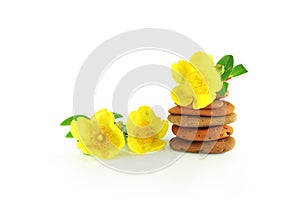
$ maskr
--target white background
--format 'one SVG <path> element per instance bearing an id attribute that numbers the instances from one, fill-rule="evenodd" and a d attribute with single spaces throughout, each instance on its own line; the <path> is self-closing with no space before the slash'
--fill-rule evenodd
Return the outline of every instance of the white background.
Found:
<path id="1" fill-rule="evenodd" d="M 274 198 L 299 199 L 298 186 L 299 176 L 299 105 L 297 101 L 299 69 L 299 20 L 300 16 L 297 1 L 154 1 L 128 1 L 103 1 L 97 1 L 5 1 L 0 2 L 0 50 L 1 122 L 0 169 L 1 199 L 51 199 L 56 198 L 79 199 L 101 199 L 105 197 L 119 199 L 153 199 L 158 198 L 183 199 L 191 197 L 207 199 L 231 199 Z M 84 60 L 98 45 L 116 34 L 134 29 L 148 27 L 170 29 L 181 33 L 193 39 L 217 59 L 226 54 L 233 54 L 237 64 L 242 63 L 250 70 L 247 75 L 231 81 L 230 90 L 230 101 L 236 105 L 239 118 L 234 125 L 237 144 L 236 148 L 227 154 L 213 155 L 201 161 L 196 154 L 187 154 L 173 165 L 159 172 L 143 175 L 130 175 L 117 172 L 103 166 L 91 158 L 83 156 L 75 147 L 74 141 L 65 139 L 66 128 L 58 126 L 61 121 L 72 113 L 73 90 L 76 77 Z"/>

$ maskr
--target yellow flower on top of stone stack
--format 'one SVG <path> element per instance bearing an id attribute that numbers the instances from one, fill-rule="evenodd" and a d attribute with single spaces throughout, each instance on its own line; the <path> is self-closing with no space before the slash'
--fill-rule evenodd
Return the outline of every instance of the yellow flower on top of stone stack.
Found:
<path id="1" fill-rule="evenodd" d="M 213 102 L 216 97 L 216 93 L 221 90 L 222 86 L 222 82 L 218 73 L 214 65 L 213 58 L 203 52 L 197 52 L 192 55 L 189 62 L 182 60 L 172 65 L 172 74 L 173 78 L 179 85 L 173 88 L 171 92 L 171 96 L 173 101 L 178 105 L 182 106 L 186 106 L 192 103 L 193 109 L 198 109 L 203 108 Z"/>

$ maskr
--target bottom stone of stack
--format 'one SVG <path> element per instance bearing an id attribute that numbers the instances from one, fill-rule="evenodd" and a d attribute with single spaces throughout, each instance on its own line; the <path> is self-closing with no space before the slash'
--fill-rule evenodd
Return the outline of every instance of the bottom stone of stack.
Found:
<path id="1" fill-rule="evenodd" d="M 214 154 L 223 153 L 229 151 L 234 148 L 235 144 L 235 139 L 230 136 L 225 138 L 213 141 L 190 141 L 175 137 L 170 140 L 170 146 L 173 150 L 180 151 L 195 153 L 207 153 Z"/>

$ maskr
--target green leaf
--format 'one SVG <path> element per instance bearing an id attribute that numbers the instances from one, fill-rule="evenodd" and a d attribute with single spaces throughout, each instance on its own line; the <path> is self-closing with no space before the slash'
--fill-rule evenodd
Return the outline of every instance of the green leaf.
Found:
<path id="1" fill-rule="evenodd" d="M 128 135 L 127 131 L 126 126 L 122 121 L 117 121 L 119 122 L 115 122 L 118 127 L 123 133 L 124 139 L 125 137 L 125 141 L 127 144 L 127 139 Z"/>
<path id="2" fill-rule="evenodd" d="M 232 55 L 226 55 L 224 56 L 219 60 L 217 64 L 220 64 L 224 66 L 225 68 L 225 72 L 230 68 L 232 68 L 234 64 L 234 59 Z"/>
<path id="3" fill-rule="evenodd" d="M 124 125 L 121 131 L 123 132 L 125 137 L 129 136 L 128 135 L 126 127 L 126 125 Z"/>
<path id="4" fill-rule="evenodd" d="M 128 133 L 127 132 L 126 125 L 124 125 L 121 131 L 123 132 L 124 140 L 125 138 L 125 143 L 127 143 Z"/>
<path id="5" fill-rule="evenodd" d="M 229 78 L 230 74 L 231 75 L 233 68 L 232 66 L 230 67 L 226 70 L 225 71 L 221 76 L 221 80 L 224 81 L 228 78 Z"/>
<path id="6" fill-rule="evenodd" d="M 228 88 L 229 83 L 227 82 L 223 82 L 223 84 L 222 89 L 217 93 L 221 96 L 224 97 L 226 95 Z"/>
<path id="7" fill-rule="evenodd" d="M 77 120 L 78 117 L 84 117 L 88 119 L 89 119 L 87 116 L 83 115 L 75 115 L 73 116 L 72 116 L 64 120 L 60 125 L 63 126 L 67 126 L 71 124 L 72 120 Z"/>
<path id="8" fill-rule="evenodd" d="M 248 72 L 246 68 L 241 64 L 240 64 L 236 66 L 232 69 L 231 75 L 232 77 L 236 77 Z"/>
<path id="9" fill-rule="evenodd" d="M 124 115 L 122 115 L 118 113 L 113 112 L 114 118 L 116 119 L 124 117 L 122 116 Z"/>
<path id="10" fill-rule="evenodd" d="M 69 138 L 74 138 L 72 134 L 70 133 L 72 132 L 68 132 L 66 136 L 64 137 Z"/>

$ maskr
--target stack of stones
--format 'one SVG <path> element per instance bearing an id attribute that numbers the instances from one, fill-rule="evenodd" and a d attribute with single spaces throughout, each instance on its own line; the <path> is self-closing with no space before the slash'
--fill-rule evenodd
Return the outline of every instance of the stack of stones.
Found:
<path id="1" fill-rule="evenodd" d="M 199 153 L 213 153 L 213 154 L 226 152 L 231 150 L 235 145 L 235 139 L 231 136 L 234 131 L 232 127 L 228 125 L 236 120 L 237 116 L 234 112 L 235 107 L 230 103 L 224 100 L 218 99 L 211 104 L 204 108 L 196 110 L 189 106 L 184 107 L 178 105 L 168 110 L 170 114 L 167 119 L 173 124 L 172 131 L 176 136 L 170 140 L 170 147 L 174 150 L 188 152 Z"/>

